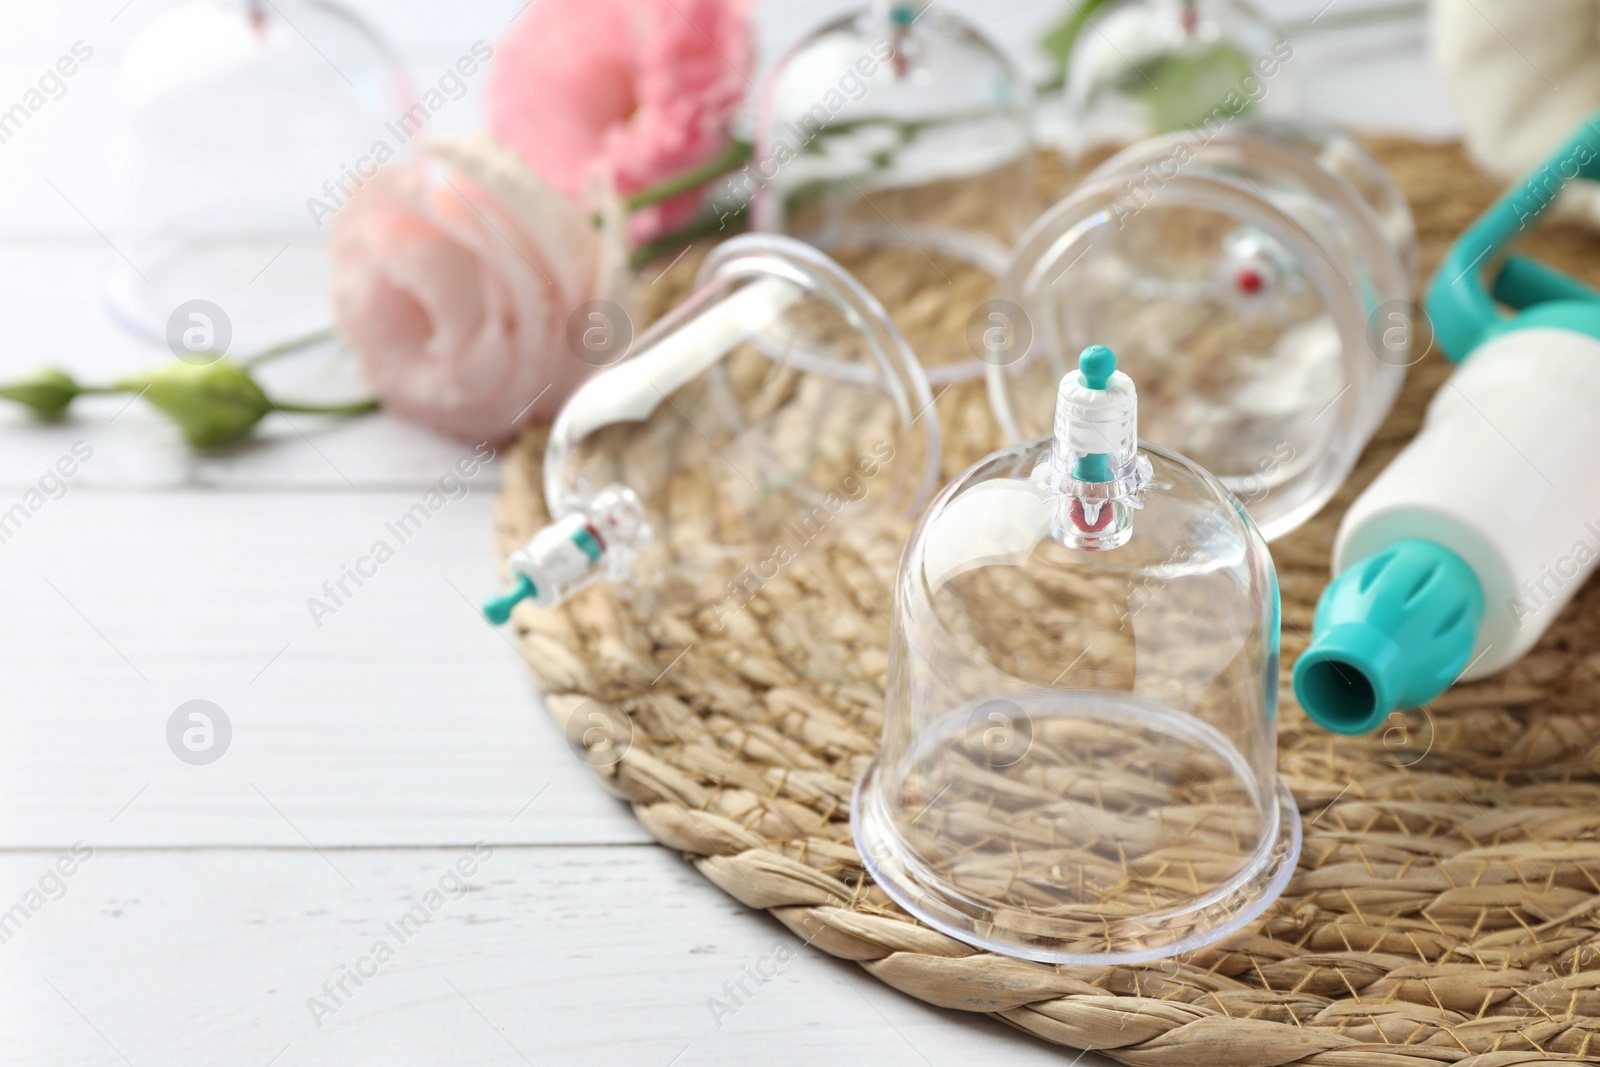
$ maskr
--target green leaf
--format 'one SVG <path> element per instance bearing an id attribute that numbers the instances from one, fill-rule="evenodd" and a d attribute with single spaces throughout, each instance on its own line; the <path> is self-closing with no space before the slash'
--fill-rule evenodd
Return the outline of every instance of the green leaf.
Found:
<path id="1" fill-rule="evenodd" d="M 1230 117 L 1246 112 L 1253 103 L 1244 91 L 1244 81 L 1252 72 L 1248 57 L 1236 47 L 1226 42 L 1217 42 L 1198 52 L 1165 54 L 1129 69 L 1118 80 L 1119 88 L 1147 103 L 1153 128 L 1158 132 L 1172 132 L 1198 126 L 1218 110 Z"/>
<path id="2" fill-rule="evenodd" d="M 73 400 L 82 390 L 78 383 L 67 373 L 56 368 L 42 368 L 9 385 L 0 386 L 0 396 L 28 407 L 39 417 L 50 420 L 58 419 L 63 416 Z"/>
<path id="3" fill-rule="evenodd" d="M 1109 0 L 1069 0 L 1069 11 L 1055 24 L 1045 31 L 1040 43 L 1044 51 L 1054 62 L 1058 77 L 1063 76 L 1073 47 L 1080 33 L 1089 22 L 1093 13 L 1106 4 Z"/>
<path id="4" fill-rule="evenodd" d="M 176 360 L 117 383 L 118 388 L 141 392 L 145 399 L 175 422 L 192 445 L 205 448 L 244 435 L 272 409 L 272 403 L 243 367 L 225 358 L 202 366 Z"/>

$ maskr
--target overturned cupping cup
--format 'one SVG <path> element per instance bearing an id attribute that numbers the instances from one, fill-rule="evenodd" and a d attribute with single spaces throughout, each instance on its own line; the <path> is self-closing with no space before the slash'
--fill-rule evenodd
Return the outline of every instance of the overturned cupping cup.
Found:
<path id="1" fill-rule="evenodd" d="M 799 550 L 850 522 L 875 514 L 914 514 L 933 490 L 941 452 L 930 387 L 913 354 L 878 302 L 847 273 L 816 249 L 778 235 L 746 235 L 720 244 L 703 262 L 696 291 L 571 396 L 555 420 L 544 458 L 544 492 L 551 521 L 506 561 L 513 588 L 485 608 L 493 621 L 503 621 L 520 599 L 551 608 L 595 581 L 610 581 L 667 602 L 717 605 L 741 592 L 740 576 L 751 566 Z"/>
<path id="2" fill-rule="evenodd" d="M 1013 321 L 1015 342 L 991 353 L 987 373 L 991 404 L 1007 440 L 1024 440 L 1050 431 L 1053 387 L 1080 348 L 1092 341 L 1107 343 L 1144 387 L 1145 437 L 1193 458 L 1239 497 L 1268 540 L 1297 527 L 1324 505 L 1342 482 L 1396 397 L 1407 366 L 1422 355 L 1410 296 L 1417 244 L 1407 203 L 1379 163 L 1354 140 L 1334 127 L 1273 121 L 1177 134 L 1141 142 L 1106 161 L 1037 223 L 1021 243 L 997 290 L 997 303 Z"/>

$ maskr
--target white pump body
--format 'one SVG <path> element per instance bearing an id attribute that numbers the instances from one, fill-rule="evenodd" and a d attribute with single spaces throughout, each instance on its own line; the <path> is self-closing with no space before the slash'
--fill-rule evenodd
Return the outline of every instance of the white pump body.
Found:
<path id="1" fill-rule="evenodd" d="M 1509 331 L 1480 345 L 1440 388 L 1429 407 L 1422 430 L 1348 509 L 1332 554 L 1334 574 L 1407 538 L 1433 541 L 1456 553 L 1473 569 L 1482 585 L 1487 610 L 1463 681 L 1493 674 L 1525 655 L 1600 563 L 1600 341 L 1571 330 L 1537 327 Z"/>

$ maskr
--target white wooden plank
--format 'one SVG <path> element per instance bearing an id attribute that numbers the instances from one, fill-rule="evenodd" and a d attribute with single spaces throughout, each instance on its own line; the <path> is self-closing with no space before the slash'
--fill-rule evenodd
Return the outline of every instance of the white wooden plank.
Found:
<path id="1" fill-rule="evenodd" d="M 0 955 L 0 1007 L 8 1065 L 211 1063 L 289 1067 L 317 1064 L 510 1065 L 514 1064 L 793 1065 L 871 1061 L 884 1067 L 969 1064 L 1073 1064 L 1076 1053 L 1050 1047 L 980 1017 L 928 1007 L 882 986 L 856 967 L 809 948 L 780 924 L 725 897 L 673 854 L 654 846 L 603 848 L 499 848 L 474 857 L 472 849 L 313 851 L 97 851 L 12 933 Z M 0 907 L 22 900 L 58 858 L 48 851 L 0 854 Z M 447 882 L 429 922 L 406 928 L 403 942 L 392 929 L 464 857 L 471 875 Z M 360 985 L 325 993 L 322 985 L 357 965 L 382 940 L 394 955 Z M 737 1007 L 729 990 L 762 960 L 765 984 L 747 978 Z M 1108 1061 L 1086 1054 L 1083 1067 L 1103 1067 Z"/>
<path id="2" fill-rule="evenodd" d="M 40 423 L 0 400 L 0 492 L 16 498 L 81 442 L 93 451 L 93 462 L 82 463 L 73 477 L 74 489 L 163 490 L 183 488 L 200 490 L 421 491 L 438 480 L 476 447 L 435 433 L 425 427 L 380 414 L 343 419 L 301 414 L 268 416 L 249 438 L 220 448 L 197 451 L 187 445 L 170 422 L 133 398 L 84 398 L 72 418 L 58 423 Z M 499 484 L 498 464 L 490 464 L 477 477 L 486 489 Z"/>
<path id="3" fill-rule="evenodd" d="M 197 451 L 186 445 L 170 422 L 138 401 L 97 397 L 84 399 L 71 419 L 58 423 L 39 423 L 0 400 L 0 494 L 13 498 L 30 488 L 80 441 L 93 451 L 93 461 L 81 464 L 73 479 L 73 489 L 158 490 L 182 488 L 202 490 L 421 491 L 449 471 L 473 446 L 437 434 L 424 427 L 378 413 L 347 420 L 310 415 L 269 415 L 249 438 L 222 448 Z M 492 464 L 478 476 L 486 489 L 499 483 L 498 464 Z"/>
<path id="4" fill-rule="evenodd" d="M 473 603 L 497 587 L 491 552 L 491 492 L 465 485 L 465 496 L 445 502 L 419 529 L 393 526 L 422 496 L 415 493 L 240 494 L 79 492 L 46 503 L 0 550 L 0 690 L 6 694 L 6 738 L 0 749 L 0 844 L 59 844 L 104 828 L 112 844 L 427 844 L 476 840 L 538 842 L 649 840 L 624 809 L 602 792 L 539 707 L 527 668 L 506 637 L 479 617 Z M 213 700 L 231 720 L 234 736 L 225 757 L 207 766 L 188 766 L 167 747 L 166 723 L 180 703 Z M 359 589 L 347 580 L 341 606 L 322 588 L 382 540 L 395 551 Z M 315 597 L 336 610 L 314 619 L 306 601 Z"/>

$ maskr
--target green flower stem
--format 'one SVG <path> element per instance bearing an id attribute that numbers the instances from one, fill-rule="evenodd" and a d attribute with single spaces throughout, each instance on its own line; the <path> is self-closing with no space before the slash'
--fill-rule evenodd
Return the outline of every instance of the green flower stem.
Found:
<path id="1" fill-rule="evenodd" d="M 269 399 L 268 403 L 276 410 L 289 413 L 340 415 L 357 415 L 380 410 L 381 404 L 377 399 L 330 405 L 305 404 Z M 80 386 L 77 391 L 79 395 L 103 395 L 140 393 L 145 388 L 132 383 L 94 386 Z M 325 331 L 330 337 L 332 331 Z M 281 354 L 274 351 L 273 355 Z"/>
<path id="2" fill-rule="evenodd" d="M 667 234 L 639 247 L 630 255 L 630 265 L 636 270 L 665 253 L 675 251 L 702 238 L 725 232 L 742 221 L 746 211 L 741 208 L 722 216 L 707 215 L 672 233 Z"/>
<path id="3" fill-rule="evenodd" d="M 330 416 L 356 416 L 379 409 L 377 399 L 327 405 L 276 401 L 263 391 L 243 364 L 220 357 L 203 365 L 176 359 L 107 384 L 83 385 L 59 368 L 46 367 L 8 384 L 0 384 L 0 397 L 30 409 L 36 417 L 50 422 L 64 417 L 75 398 L 82 395 L 135 394 L 174 422 L 190 444 L 204 449 L 245 435 L 272 410 Z M 314 342 L 309 336 L 277 346 L 278 354 Z"/>
<path id="4" fill-rule="evenodd" d="M 330 326 L 276 343 L 250 356 L 235 361 L 241 366 L 251 368 L 259 366 L 276 359 L 322 343 L 338 340 L 336 331 Z M 190 359 L 205 356 L 214 359 L 225 358 L 226 353 L 214 351 L 198 351 L 187 354 Z"/>
<path id="5" fill-rule="evenodd" d="M 337 333 L 330 327 L 315 331 L 274 344 L 249 357 L 243 361 L 246 367 L 257 367 L 279 357 L 299 351 L 325 342 L 337 340 Z"/>
<path id="6" fill-rule="evenodd" d="M 375 399 L 365 401 L 336 405 L 308 405 L 269 400 L 273 407 L 280 412 L 335 415 L 358 415 L 380 410 L 380 402 Z"/>
<path id="7" fill-rule="evenodd" d="M 920 119 L 910 120 L 896 119 L 887 115 L 867 114 L 856 118 L 831 123 L 817 131 L 804 148 L 844 135 L 850 135 L 863 128 L 891 128 L 905 141 L 927 130 L 938 127 L 959 125 L 971 121 L 979 121 L 989 118 L 993 112 L 985 109 L 948 115 L 935 119 Z"/>
<path id="8" fill-rule="evenodd" d="M 753 149 L 749 142 L 734 138 L 715 156 L 701 164 L 675 175 L 656 185 L 637 192 L 625 200 L 625 207 L 631 211 L 667 200 L 700 187 L 709 181 L 742 165 L 750 156 Z"/>

